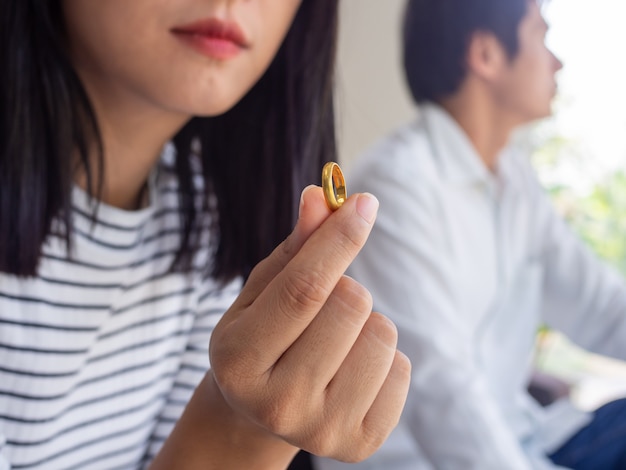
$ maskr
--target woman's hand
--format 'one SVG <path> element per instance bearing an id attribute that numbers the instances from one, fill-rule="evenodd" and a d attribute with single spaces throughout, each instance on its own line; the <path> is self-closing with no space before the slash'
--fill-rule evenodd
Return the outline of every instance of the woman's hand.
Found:
<path id="1" fill-rule="evenodd" d="M 351 196 L 340 209 L 332 214 L 327 208 L 320 188 L 310 187 L 303 192 L 299 220 L 291 236 L 253 270 L 239 297 L 216 327 L 212 337 L 210 353 L 215 383 L 232 412 L 271 441 L 277 438 L 315 454 L 347 461 L 359 461 L 371 455 L 382 443 L 397 423 L 407 394 L 410 377 L 410 364 L 407 358 L 396 350 L 397 333 L 394 325 L 382 315 L 371 312 L 372 300 L 368 290 L 343 274 L 366 241 L 373 225 L 378 204 L 372 196 L 361 194 Z"/>

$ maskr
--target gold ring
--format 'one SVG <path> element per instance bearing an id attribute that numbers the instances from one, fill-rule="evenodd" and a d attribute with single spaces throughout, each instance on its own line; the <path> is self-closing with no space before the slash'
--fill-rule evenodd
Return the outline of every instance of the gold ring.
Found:
<path id="1" fill-rule="evenodd" d="M 344 203 L 347 198 L 347 194 L 344 176 L 338 164 L 334 162 L 329 162 L 324 165 L 322 172 L 322 186 L 325 199 L 328 206 L 332 211 L 337 210 Z"/>

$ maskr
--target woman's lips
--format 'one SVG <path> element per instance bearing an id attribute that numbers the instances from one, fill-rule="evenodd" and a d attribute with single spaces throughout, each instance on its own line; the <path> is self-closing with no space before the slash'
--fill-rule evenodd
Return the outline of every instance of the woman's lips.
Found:
<path id="1" fill-rule="evenodd" d="M 185 43 L 189 45 L 197 51 L 204 55 L 214 59 L 223 60 L 234 58 L 244 49 L 249 47 L 248 41 L 243 33 L 236 23 L 223 21 L 216 19 L 208 19 L 186 25 L 173 28 L 171 32 Z"/>

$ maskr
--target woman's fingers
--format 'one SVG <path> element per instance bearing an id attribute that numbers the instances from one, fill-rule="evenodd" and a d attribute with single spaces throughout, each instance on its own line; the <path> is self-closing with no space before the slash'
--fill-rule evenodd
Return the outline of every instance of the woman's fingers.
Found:
<path id="1" fill-rule="evenodd" d="M 381 315 L 374 313 L 367 323 L 361 336 L 328 387 L 327 399 L 334 409 L 342 411 L 343 427 L 339 423 L 335 423 L 338 428 L 348 432 L 340 439 L 334 439 L 324 451 L 324 455 L 343 461 L 354 462 L 362 460 L 378 449 L 398 423 L 407 396 L 411 375 L 411 364 L 407 357 L 396 350 L 397 332 L 391 321 Z M 341 446 L 340 442 L 350 442 L 350 438 L 355 442 L 359 442 L 359 446 Z"/>
<path id="2" fill-rule="evenodd" d="M 291 236 L 253 271 L 239 298 L 216 327 L 211 340 L 210 353 L 216 383 L 230 407 L 270 435 L 315 453 L 349 461 L 361 459 L 373 453 L 396 424 L 405 400 L 410 377 L 408 360 L 396 351 L 397 333 L 392 323 L 381 315 L 371 312 L 372 300 L 368 290 L 343 274 L 365 243 L 374 222 L 378 203 L 371 195 L 355 194 L 332 214 L 327 208 L 320 188 L 308 188 L 303 195 L 300 219 Z"/>
<path id="3" fill-rule="evenodd" d="M 273 279 L 297 253 L 308 238 L 329 216 L 331 212 L 324 201 L 322 188 L 312 185 L 304 189 L 301 196 L 298 220 L 296 226 L 290 236 L 274 250 L 272 254 L 257 265 L 252 272 L 237 302 L 242 308 L 250 305 Z"/>
<path id="4" fill-rule="evenodd" d="M 331 215 L 309 236 L 300 249 L 270 281 L 251 304 L 241 310 L 238 303 L 234 306 L 238 317 L 223 330 L 236 329 L 239 333 L 229 335 L 229 340 L 220 343 L 227 348 L 222 354 L 243 354 L 257 372 L 264 368 L 268 374 L 276 362 L 304 331 L 322 308 L 341 277 L 364 244 L 372 228 L 379 202 L 371 195 L 355 195 L 347 200 L 342 207 Z M 278 260 L 267 271 L 275 269 L 285 258 L 284 254 L 274 252 L 269 258 L 276 256 Z M 223 334 L 219 327 L 214 331 L 214 336 Z M 259 289 L 259 284 L 254 284 L 253 289 Z M 267 281 L 267 274 L 263 274 L 263 279 Z M 212 348 L 212 354 L 218 353 Z"/>
<path id="5" fill-rule="evenodd" d="M 359 461 L 371 455 L 382 443 L 397 424 L 407 395 L 410 378 L 410 363 L 407 358 L 396 350 L 397 334 L 395 326 L 385 317 L 373 312 L 366 321 L 348 353 L 344 357 L 341 352 L 335 356 L 344 358 L 327 387 L 304 377 L 302 372 L 327 374 L 311 364 L 317 361 L 322 362 L 335 351 L 327 344 L 320 344 L 308 351 L 299 348 L 300 339 L 285 355 L 274 370 L 268 387 L 275 394 L 283 394 L 284 398 L 271 415 L 281 417 L 272 422 L 272 428 L 288 441 L 317 455 L 323 455 L 346 461 Z M 294 416 L 307 417 L 306 427 L 289 419 Z M 296 367 L 299 360 L 301 364 L 302 371 Z M 323 350 L 325 354 L 315 354 Z M 331 328 L 325 328 L 327 334 Z"/>
<path id="6" fill-rule="evenodd" d="M 274 375 L 282 373 L 287 381 L 296 381 L 311 389 L 325 389 L 339 369 L 359 336 L 372 311 L 372 299 L 370 293 L 363 286 L 347 276 L 342 276 L 326 303 L 308 327 L 279 360 L 273 370 Z M 317 354 L 313 351 L 322 351 L 322 354 Z"/>
<path id="7" fill-rule="evenodd" d="M 351 454 L 343 449 L 334 455 L 336 459 L 350 461 L 359 461 L 366 458 L 379 448 L 399 422 L 402 411 L 404 407 L 409 389 L 411 374 L 411 364 L 409 358 L 400 351 L 396 351 L 390 371 L 377 396 L 364 419 L 362 425 L 363 440 L 369 445 L 361 447 L 365 454 L 359 455 Z"/>
<path id="8" fill-rule="evenodd" d="M 271 313 L 262 325 L 256 316 L 248 316 L 275 346 L 274 357 L 268 354 L 267 360 L 275 363 L 302 333 L 322 308 L 336 285 L 367 240 L 373 224 L 378 203 L 373 196 L 361 194 L 348 199 L 341 208 L 332 214 L 306 241 L 300 250 L 259 296 L 254 303 L 254 307 Z M 365 217 L 360 211 L 369 212 Z"/>

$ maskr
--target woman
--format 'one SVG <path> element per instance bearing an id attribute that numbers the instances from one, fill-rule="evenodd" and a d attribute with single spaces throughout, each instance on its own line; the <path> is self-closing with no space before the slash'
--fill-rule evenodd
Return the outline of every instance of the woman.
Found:
<path id="1" fill-rule="evenodd" d="M 3 0 L 0 4 L 0 60 L 4 65 L 0 86 L 0 444 L 0 467 L 21 468 L 284 468 L 299 448 L 345 460 L 362 459 L 375 450 L 397 421 L 408 387 L 408 360 L 395 350 L 396 330 L 384 317 L 372 313 L 369 293 L 342 274 L 365 241 L 375 217 L 377 202 L 371 195 L 355 195 L 331 216 L 317 187 L 302 192 L 298 222 L 286 241 L 270 253 L 292 228 L 298 191 L 317 178 L 322 161 L 335 157 L 331 86 L 337 10 L 336 0 L 49 0 Z"/>

